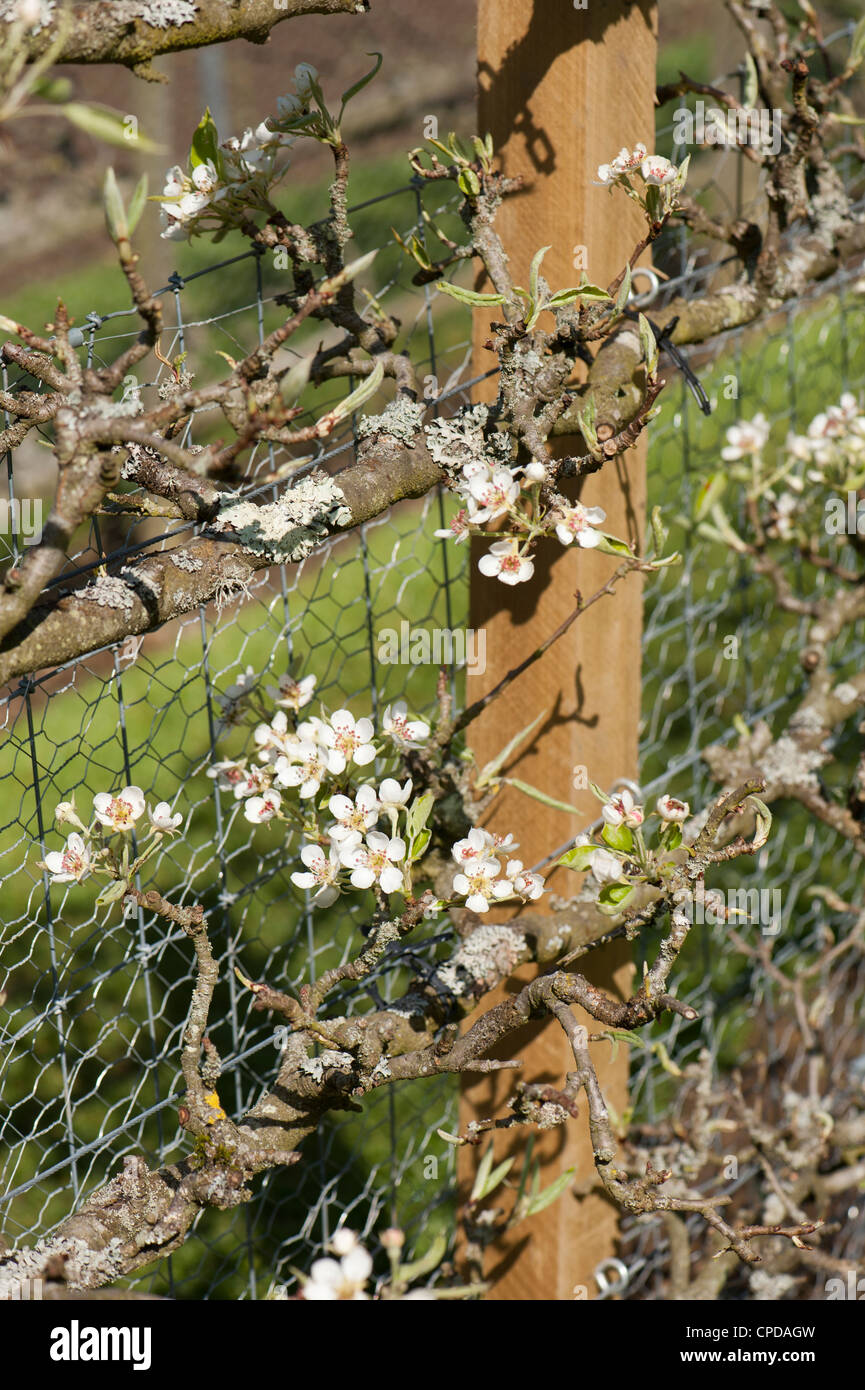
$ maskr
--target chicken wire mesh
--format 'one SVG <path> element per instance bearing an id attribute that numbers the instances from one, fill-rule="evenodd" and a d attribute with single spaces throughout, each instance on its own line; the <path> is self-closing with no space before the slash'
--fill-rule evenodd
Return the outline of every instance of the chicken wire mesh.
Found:
<path id="1" fill-rule="evenodd" d="M 50 843 L 54 806 L 74 795 L 84 808 L 96 792 L 132 783 L 183 812 L 185 833 L 149 864 L 147 880 L 179 903 L 204 902 L 223 975 L 210 1030 L 224 1062 L 220 1101 L 240 1114 L 272 1078 L 281 1036 L 267 1016 L 253 1011 L 233 972 L 293 986 L 348 957 L 361 917 L 344 904 L 314 916 L 290 882 L 291 862 L 263 827 L 250 839 L 236 803 L 206 775 L 227 744 L 219 696 L 246 667 L 272 683 L 285 669 L 317 675 L 321 699 L 379 719 L 389 699 L 405 698 L 418 714 L 433 706 L 436 667 L 391 667 L 378 659 L 378 633 L 401 624 L 458 631 L 466 622 L 468 576 L 459 552 L 430 538 L 450 504 L 433 492 L 418 503 L 404 503 L 290 570 L 273 568 L 241 600 L 192 613 L 152 634 L 20 683 L 4 702 L 4 822 L 0 835 L 4 1008 L 0 1016 L 3 1062 L 0 1225 L 9 1243 L 23 1243 L 50 1229 L 134 1152 L 157 1164 L 180 1159 L 187 1145 L 176 1119 L 181 1084 L 177 1061 L 189 997 L 191 961 L 187 937 L 139 909 L 108 926 L 79 887 L 51 886 L 36 864 Z M 365 1234 L 386 1221 L 405 1228 L 410 1249 L 453 1221 L 454 1153 L 435 1131 L 456 1128 L 457 1083 L 443 1078 L 372 1093 L 360 1114 L 334 1114 L 304 1146 L 301 1165 L 264 1178 L 251 1203 L 228 1213 L 208 1212 L 184 1247 L 138 1279 L 138 1285 L 176 1297 L 258 1297 L 309 1263 L 340 1219 Z M 666 789 L 701 806 L 715 790 L 700 758 L 707 743 L 729 738 L 733 717 L 781 719 L 800 693 L 799 620 L 775 613 L 768 586 L 706 541 L 680 535 L 685 564 L 653 581 L 646 598 L 641 786 L 645 798 Z M 684 376 L 670 382 L 651 435 L 649 503 L 685 513 L 730 424 L 763 409 L 782 435 L 865 378 L 863 306 L 852 272 L 841 271 L 828 286 L 763 323 L 686 354 L 713 402 L 712 417 L 699 415 Z M 702 1012 L 696 1026 L 676 1017 L 655 1031 L 681 1068 L 707 1047 L 718 1067 L 737 1065 L 758 1044 L 797 1075 L 808 1062 L 761 966 L 743 960 L 730 970 L 721 928 L 704 928 L 677 991 Z M 277 322 L 279 282 L 265 258 L 249 252 L 168 282 L 163 350 L 198 372 L 217 349 L 246 352 Z M 856 868 L 837 861 L 830 831 L 783 807 L 754 872 L 784 887 L 778 963 L 816 951 L 825 908 L 807 898 L 816 863 L 831 862 L 831 885 L 846 898 L 857 894 Z M 470 396 L 468 323 L 460 309 L 409 296 L 409 274 L 391 249 L 375 263 L 382 287 L 372 302 L 403 316 L 413 360 L 440 391 L 431 408 L 447 410 Z M 168 545 L 190 528 L 100 518 L 57 582 L 67 587 L 143 548 Z M 700 290 L 720 271 L 716 253 L 676 231 L 659 248 L 657 261 L 668 275 L 651 304 Z M 371 980 L 333 1000 L 337 1013 L 394 997 L 435 958 L 435 939 L 388 954 Z M 654 1219 L 624 1225 L 621 1247 L 630 1296 L 649 1297 L 663 1289 L 664 1235 Z M 413 182 L 355 210 L 360 251 L 381 241 L 383 226 L 422 233 L 420 190 Z M 646 1052 L 631 1058 L 634 1113 L 650 1126 L 675 1104 L 669 1076 Z M 730 151 L 696 162 L 707 199 L 742 215 L 752 195 Z M 865 980 L 860 964 L 831 1020 L 831 1051 L 846 1065 L 862 1047 L 854 1007 Z M 137 331 L 129 312 L 89 316 L 84 342 L 91 361 L 109 360 Z M 264 497 L 285 458 L 270 446 L 252 455 L 244 491 Z M 350 429 L 315 459 L 336 473 L 353 458 Z M 865 1216 L 847 1223 L 837 1252 L 859 1259 L 865 1246 Z M 22 496 L 31 459 L 23 449 L 7 460 L 9 497 Z M 844 661 L 861 662 L 865 641 L 853 632 Z M 655 147 L 669 153 L 674 128 L 659 127 Z M 194 418 L 184 441 L 205 438 L 207 422 Z M 128 386 L 153 395 L 163 376 Z M 738 637 L 738 656 L 729 660 L 723 638 Z M 460 671 L 450 674 L 459 700 Z"/>

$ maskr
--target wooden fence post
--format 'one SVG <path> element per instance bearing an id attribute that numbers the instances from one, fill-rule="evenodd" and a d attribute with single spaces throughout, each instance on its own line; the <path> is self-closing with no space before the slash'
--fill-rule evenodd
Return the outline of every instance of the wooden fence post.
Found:
<path id="1" fill-rule="evenodd" d="M 551 243 L 542 272 L 554 290 L 578 282 L 581 264 L 592 283 L 609 284 L 644 232 L 644 217 L 633 202 L 594 185 L 598 165 L 640 140 L 653 150 L 656 21 L 654 0 L 590 0 L 580 8 L 573 0 L 526 4 L 524 0 L 478 0 L 479 133 L 490 131 L 507 174 L 525 174 L 529 189 L 505 202 L 497 221 L 517 281 L 526 284 L 532 254 Z M 637 773 L 642 601 L 638 576 L 630 576 L 614 595 L 595 606 L 481 718 L 471 730 L 471 743 L 481 765 L 543 709 L 547 717 L 507 771 L 559 799 L 577 804 L 586 821 L 554 811 L 508 787 L 498 797 L 486 824 L 521 840 L 520 858 L 529 866 L 599 813 L 598 802 L 573 786 L 576 766 L 604 787 Z M 468 702 L 493 686 L 572 611 L 577 588 L 588 597 L 616 565 L 612 558 L 547 543 L 537 554 L 534 581 L 511 589 L 478 575 L 473 555 L 470 624 L 486 630 L 487 670 L 468 679 Z M 596 1297 L 593 1272 L 599 1260 L 614 1255 L 618 1215 L 600 1195 L 577 1199 L 568 1195 L 513 1231 L 493 1268 L 495 1299 L 527 1300 Z M 645 454 L 639 447 L 589 479 L 580 497 L 586 504 L 604 506 L 610 533 L 642 539 L 645 510 Z M 560 1083 L 573 1061 L 558 1024 L 533 1025 L 509 1055 L 522 1057 L 524 1080 Z M 583 1104 L 579 1119 L 538 1138 L 544 1185 L 573 1163 L 580 1181 L 593 1172 Z M 513 1085 L 512 1071 L 472 1079 L 463 1086 L 460 1122 L 506 1112 L 503 1104 Z M 598 1047 L 592 1048 L 606 1096 L 619 1111 L 626 1102 L 627 1064 L 623 1048 L 614 1062 Z M 594 981 L 614 991 L 630 989 L 629 950 L 606 949 L 592 965 Z M 489 369 L 488 323 L 479 315 L 475 327 L 474 375 Z M 524 1147 L 527 1134 L 520 1128 L 495 1137 L 496 1158 Z M 552 892 L 571 894 L 578 880 L 561 869 L 551 877 Z M 479 1151 L 463 1148 L 459 1156 L 461 1179 L 468 1185 Z M 523 983 L 534 972 L 526 967 L 516 978 Z M 479 398 L 494 396 L 495 382 Z"/>

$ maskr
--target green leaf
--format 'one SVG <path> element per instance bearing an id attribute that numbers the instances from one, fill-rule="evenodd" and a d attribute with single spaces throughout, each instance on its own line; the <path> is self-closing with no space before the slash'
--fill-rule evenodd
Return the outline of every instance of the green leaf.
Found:
<path id="1" fill-rule="evenodd" d="M 346 418 L 356 411 L 376 394 L 384 378 L 383 363 L 377 361 L 368 377 L 352 392 L 340 402 L 319 423 L 320 427 L 326 421 L 329 427 L 340 420 Z"/>
<path id="2" fill-rule="evenodd" d="M 659 835 L 659 841 L 663 848 L 670 851 L 676 849 L 681 845 L 683 838 L 682 827 L 680 823 L 671 822 L 664 826 Z"/>
<path id="3" fill-rule="evenodd" d="M 509 1171 L 515 1160 L 514 1155 L 506 1159 L 493 1170 L 493 1145 L 490 1144 L 479 1165 L 470 1197 L 471 1201 L 481 1201 L 496 1188 Z"/>
<path id="4" fill-rule="evenodd" d="M 96 905 L 107 905 L 117 901 L 124 897 L 128 890 L 128 884 L 123 878 L 112 882 L 102 891 L 96 900 Z"/>
<path id="5" fill-rule="evenodd" d="M 73 90 L 73 83 L 67 78 L 43 77 L 35 82 L 31 88 L 31 96 L 43 100 L 54 103 L 65 103 L 71 97 Z"/>
<path id="6" fill-rule="evenodd" d="M 628 853 L 633 849 L 633 836 L 629 827 L 623 824 L 615 826 L 605 823 L 602 829 L 602 838 L 612 849 L 623 852 Z"/>
<path id="7" fill-rule="evenodd" d="M 352 282 L 372 264 L 378 253 L 377 249 L 358 258 L 344 267 L 342 271 L 322 282 L 318 289 L 320 293 L 331 295 L 335 294 L 346 285 Z"/>
<path id="8" fill-rule="evenodd" d="M 448 1239 L 445 1233 L 439 1233 L 434 1237 L 431 1245 L 426 1254 L 409 1263 L 399 1265 L 397 1276 L 399 1282 L 408 1284 L 433 1272 L 441 1263 L 447 1251 L 448 1245 Z"/>
<path id="9" fill-rule="evenodd" d="M 592 844 L 575 846 L 566 852 L 557 860 L 555 864 L 570 868 L 577 872 L 585 871 L 590 865 L 591 859 L 598 847 Z"/>
<path id="10" fill-rule="evenodd" d="M 129 235 L 133 233 L 139 221 L 147 199 L 148 177 L 144 173 L 139 181 L 132 196 L 127 215 L 127 220 Z"/>
<path id="11" fill-rule="evenodd" d="M 529 281 L 529 293 L 532 300 L 536 301 L 538 298 L 538 287 L 540 266 L 546 254 L 551 248 L 550 246 L 544 246 L 539 249 L 534 256 L 531 263 Z"/>
<path id="12" fill-rule="evenodd" d="M 727 483 L 727 477 L 722 470 L 709 475 L 696 494 L 694 506 L 694 520 L 703 521 L 711 512 L 712 507 L 719 501 Z"/>
<path id="13" fill-rule="evenodd" d="M 502 780 L 508 785 L 516 788 L 536 800 L 552 808 L 571 814 L 580 814 L 579 809 L 571 804 L 559 800 L 516 778 L 506 778 Z"/>
<path id="14" fill-rule="evenodd" d="M 460 172 L 457 179 L 458 186 L 465 196 L 471 198 L 475 197 L 480 193 L 481 187 L 480 182 L 477 175 L 473 169 L 469 167 L 465 167 Z"/>
<path id="15" fill-rule="evenodd" d="M 619 556 L 632 557 L 632 552 L 630 546 L 623 540 L 601 533 L 601 540 L 595 548 L 596 551 L 610 555 Z"/>
<path id="16" fill-rule="evenodd" d="M 290 403 L 294 403 L 302 393 L 308 384 L 315 355 L 311 353 L 295 362 L 292 366 L 280 380 L 280 393 L 283 399 Z"/>
<path id="17" fill-rule="evenodd" d="M 501 768 L 505 765 L 513 752 L 535 727 L 546 715 L 547 711 L 543 710 L 511 739 L 499 753 L 483 767 L 478 775 L 475 785 L 476 789 L 480 790 L 496 777 Z"/>
<path id="18" fill-rule="evenodd" d="M 761 848 L 768 840 L 773 820 L 772 814 L 768 806 L 755 795 L 751 795 L 747 799 L 755 809 L 756 815 L 756 824 L 754 837 L 752 843 L 754 848 Z"/>
<path id="19" fill-rule="evenodd" d="M 752 109 L 756 104 L 759 93 L 759 77 L 754 59 L 749 51 L 745 56 L 745 79 L 742 102 L 746 109 Z"/>
<path id="20" fill-rule="evenodd" d="M 437 289 L 453 298 L 459 302 L 473 306 L 494 306 L 504 303 L 504 296 L 496 293 L 481 293 L 465 289 L 446 281 L 437 283 Z"/>
<path id="21" fill-rule="evenodd" d="M 68 102 L 62 106 L 63 113 L 71 123 L 92 137 L 114 145 L 151 153 L 158 152 L 160 148 L 156 143 L 139 134 L 135 138 L 131 137 L 123 115 L 109 108 L 90 103 Z"/>
<path id="22" fill-rule="evenodd" d="M 406 833 L 410 836 L 418 834 L 427 823 L 435 802 L 435 797 L 429 792 L 415 799 L 407 813 Z"/>
<path id="23" fill-rule="evenodd" d="M 658 358 L 658 350 L 654 332 L 642 312 L 639 316 L 639 333 L 643 358 L 648 376 L 654 376 L 657 368 Z"/>
<path id="24" fill-rule="evenodd" d="M 653 506 L 651 513 L 651 523 L 653 538 L 654 552 L 657 557 L 661 557 L 666 542 L 668 533 L 663 525 L 661 508 L 658 506 Z"/>
<path id="25" fill-rule="evenodd" d="M 564 1172 L 540 1193 L 531 1197 L 528 1202 L 526 1215 L 531 1216 L 543 1211 L 561 1196 L 569 1185 L 576 1168 L 572 1167 Z"/>
<path id="26" fill-rule="evenodd" d="M 852 36 L 850 53 L 847 66 L 849 71 L 858 67 L 865 57 L 865 16 L 862 17 L 857 25 Z"/>
<path id="27" fill-rule="evenodd" d="M 430 841 L 432 832 L 428 829 L 424 829 L 412 840 L 409 853 L 409 858 L 410 862 L 415 862 L 421 858 L 426 851 Z"/>
<path id="28" fill-rule="evenodd" d="M 572 287 L 560 290 L 553 294 L 543 307 L 552 309 L 566 306 L 578 299 L 601 300 L 610 300 L 610 297 L 605 290 L 593 285 L 586 284 L 578 287 Z"/>
<path id="29" fill-rule="evenodd" d="M 598 902 L 607 907 L 612 907 L 618 910 L 633 896 L 634 888 L 630 883 L 608 883 L 600 890 Z"/>
<path id="30" fill-rule="evenodd" d="M 865 125 L 865 118 L 843 113 L 832 112 L 832 117 L 840 123 L 848 125 L 857 126 Z"/>
<path id="31" fill-rule="evenodd" d="M 347 103 L 373 80 L 382 66 L 383 58 L 381 53 L 373 51 L 365 55 L 375 57 L 376 61 L 372 69 L 343 93 L 341 99 L 340 122 Z"/>
<path id="32" fill-rule="evenodd" d="M 616 317 L 620 316 L 623 313 L 629 299 L 632 285 L 632 276 L 630 264 L 626 264 L 624 276 L 616 299 L 614 312 Z"/>
<path id="33" fill-rule="evenodd" d="M 211 161 L 217 169 L 221 171 L 221 160 L 217 129 L 208 106 L 193 135 L 189 158 L 189 164 L 190 172 L 199 165 Z"/>
<path id="34" fill-rule="evenodd" d="M 128 228 L 125 208 L 121 194 L 119 190 L 113 168 L 109 167 L 106 171 L 103 188 L 103 199 L 107 229 L 112 240 L 116 243 L 128 239 Z"/>

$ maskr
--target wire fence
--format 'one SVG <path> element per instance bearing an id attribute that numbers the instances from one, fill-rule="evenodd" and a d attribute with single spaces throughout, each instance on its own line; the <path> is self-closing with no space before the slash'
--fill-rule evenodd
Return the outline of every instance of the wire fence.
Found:
<path id="1" fill-rule="evenodd" d="M 221 727 L 220 693 L 247 667 L 272 685 L 285 670 L 318 676 L 317 696 L 379 720 L 387 701 L 403 697 L 418 714 L 433 706 L 436 668 L 387 666 L 378 657 L 378 637 L 385 628 L 460 629 L 466 622 L 468 577 L 458 552 L 431 538 L 451 503 L 435 493 L 401 505 L 291 569 L 275 567 L 257 579 L 247 600 L 193 612 L 150 635 L 81 658 L 19 685 L 3 703 L 5 793 L 0 844 L 4 1007 L 0 1013 L 2 1072 L 0 1228 L 9 1244 L 31 1242 L 61 1220 L 132 1153 L 158 1164 L 180 1159 L 189 1144 L 176 1123 L 181 1084 L 177 1062 L 192 973 L 187 937 L 140 909 L 107 923 L 85 888 L 50 885 L 36 862 L 52 846 L 53 807 L 74 795 L 86 811 L 94 793 L 133 783 L 183 812 L 185 833 L 148 865 L 148 882 L 177 902 L 204 902 L 222 969 L 210 1032 L 225 1062 L 219 1097 L 229 1113 L 241 1114 L 273 1079 L 281 1036 L 268 1016 L 254 1012 L 233 971 L 289 988 L 349 957 L 361 921 L 346 903 L 315 916 L 289 881 L 293 863 L 264 826 L 251 839 L 238 807 L 206 774 L 235 736 Z M 335 1113 L 304 1146 L 301 1165 L 263 1179 L 251 1203 L 228 1213 L 208 1212 L 184 1247 L 138 1279 L 139 1286 L 180 1298 L 264 1296 L 315 1257 L 340 1218 L 363 1234 L 397 1223 L 421 1253 L 436 1229 L 449 1230 L 454 1202 L 453 1150 L 436 1132 L 456 1128 L 457 1082 L 443 1078 L 383 1089 L 365 1098 L 363 1114 Z M 702 805 L 715 790 L 700 758 L 707 743 L 729 738 L 733 717 L 781 719 L 802 689 L 798 620 L 776 614 L 767 586 L 706 542 L 682 537 L 685 565 L 654 580 L 646 604 L 641 789 L 647 800 L 663 790 Z M 686 513 L 732 422 L 764 410 L 782 438 L 844 390 L 865 386 L 865 302 L 846 269 L 808 301 L 789 305 L 772 320 L 686 354 L 714 404 L 711 418 L 701 416 L 681 375 L 668 386 L 649 449 L 650 503 Z M 721 929 L 705 928 L 680 992 L 702 1012 L 699 1026 L 675 1017 L 657 1034 L 681 1068 L 708 1047 L 717 1068 L 743 1064 L 756 1046 L 787 1062 L 792 1077 L 805 1065 L 761 968 L 748 960 L 730 977 Z M 280 280 L 266 257 L 249 252 L 172 280 L 162 289 L 168 323 L 162 351 L 204 374 L 218 349 L 248 352 L 279 319 Z M 461 310 L 414 289 L 396 252 L 383 250 L 377 303 L 400 317 L 419 374 L 434 379 L 435 409 L 449 409 L 469 398 L 470 327 Z M 816 950 L 827 910 L 806 896 L 818 864 L 834 854 L 831 832 L 783 808 L 754 872 L 785 881 L 779 963 Z M 140 551 L 174 544 L 191 526 L 102 517 L 56 583 L 69 586 Z M 630 1296 L 651 1297 L 663 1289 L 664 1235 L 655 1221 L 625 1224 L 621 1248 Z M 373 978 L 338 1000 L 340 1013 L 394 997 L 435 958 L 436 938 L 387 956 Z M 677 231 L 660 248 L 657 261 L 669 276 L 654 298 L 700 292 L 719 268 L 717 254 Z M 387 224 L 423 236 L 421 189 L 410 183 L 360 208 L 360 252 L 379 241 Z M 751 196 L 732 151 L 697 160 L 708 198 L 742 216 Z M 647 1125 L 668 1112 L 675 1091 L 654 1057 L 632 1057 L 632 1104 Z M 88 361 L 105 363 L 138 332 L 128 310 L 89 316 L 84 333 Z M 278 494 L 272 475 L 291 460 L 269 445 L 252 454 L 245 495 Z M 337 472 L 354 457 L 351 428 L 303 465 Z M 7 459 L 8 496 L 21 498 L 32 485 L 34 450 Z M 852 1003 L 834 1017 L 838 1057 L 855 1054 L 857 1032 Z M 846 1223 L 840 1252 L 859 1259 L 865 1247 L 865 1214 Z M 854 865 L 835 864 L 831 886 L 844 897 L 858 892 Z M 207 442 L 214 421 L 196 414 L 183 442 Z M 865 634 L 852 632 L 845 662 L 862 662 Z M 164 378 L 128 383 L 150 401 Z M 655 148 L 669 150 L 673 127 L 658 130 Z M 21 538 L 10 535 L 8 560 L 15 562 Z M 727 656 L 724 638 L 738 637 L 736 659 Z M 848 998 L 861 998 L 864 968 Z"/>

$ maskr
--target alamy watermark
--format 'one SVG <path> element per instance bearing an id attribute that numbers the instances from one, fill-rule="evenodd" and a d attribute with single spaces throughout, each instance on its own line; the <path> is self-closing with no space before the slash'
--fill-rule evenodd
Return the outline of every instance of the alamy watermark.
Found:
<path id="1" fill-rule="evenodd" d="M 460 668 L 464 667 L 473 675 L 482 675 L 486 669 L 486 629 L 413 628 L 407 620 L 402 620 L 399 629 L 389 628 L 379 630 L 377 634 L 377 659 L 381 664 L 454 666 Z"/>
<path id="2" fill-rule="evenodd" d="M 751 145 L 776 155 L 780 152 L 782 140 L 782 110 L 775 108 L 739 108 L 733 109 L 706 107 L 702 100 L 697 100 L 694 111 L 683 107 L 676 111 L 673 120 L 673 135 L 677 145 Z"/>
<path id="3" fill-rule="evenodd" d="M 0 499 L 0 531 L 7 531 L 16 536 L 19 541 L 26 545 L 34 544 L 41 535 L 43 520 L 43 504 L 41 498 L 15 498 L 11 499 Z"/>
<path id="4" fill-rule="evenodd" d="M 778 935 L 782 925 L 782 894 L 780 889 L 743 888 L 731 889 L 725 892 L 714 890 L 705 891 L 701 884 L 689 898 L 685 906 L 685 911 L 690 922 L 695 925 L 719 925 L 729 922 L 756 925 L 760 927 L 761 935 L 769 937 Z"/>
<path id="5" fill-rule="evenodd" d="M 42 1289 L 42 1278 L 16 1278 L 0 1275 L 0 1302 L 11 1301 L 41 1301 L 43 1296 Z"/>
<path id="6" fill-rule="evenodd" d="M 848 490 L 845 499 L 839 496 L 828 497 L 824 503 L 826 533 L 832 535 L 846 534 L 851 535 L 865 535 L 865 498 L 860 498 L 856 490 Z"/>

